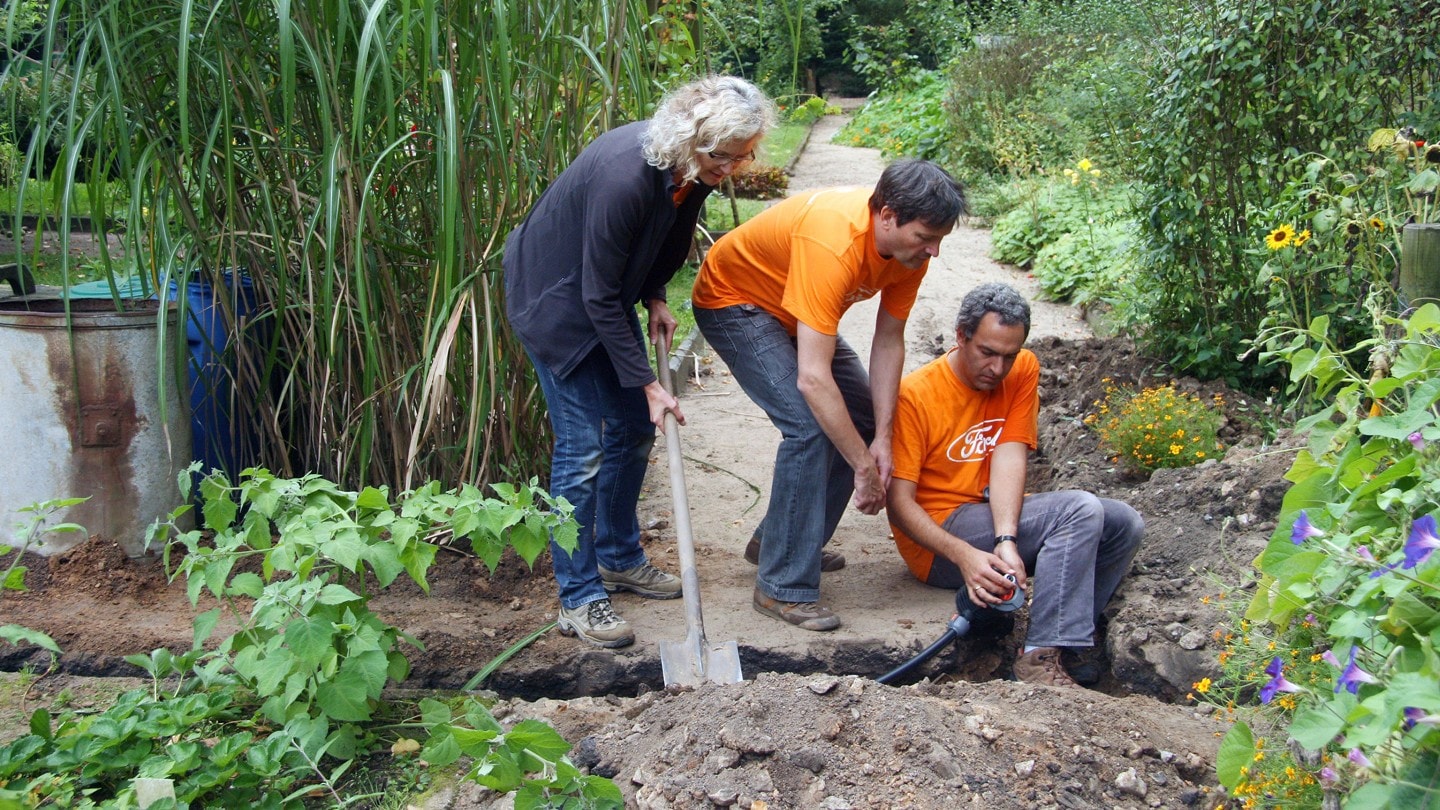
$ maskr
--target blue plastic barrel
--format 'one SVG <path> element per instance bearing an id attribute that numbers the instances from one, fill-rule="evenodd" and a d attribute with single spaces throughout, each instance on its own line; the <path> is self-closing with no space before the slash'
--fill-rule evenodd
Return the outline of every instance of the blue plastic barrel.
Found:
<path id="1" fill-rule="evenodd" d="M 202 463 L 202 473 L 221 468 L 234 481 L 241 470 L 253 464 L 252 454 L 244 450 L 241 428 L 234 423 L 232 408 L 233 381 L 238 370 L 228 322 L 223 316 L 224 309 L 217 305 L 216 288 L 206 279 L 186 283 L 186 340 L 189 352 L 188 374 L 194 458 Z M 252 282 L 248 276 L 226 270 L 224 278 L 229 305 L 238 320 L 254 313 L 256 300 Z M 171 280 L 169 291 L 170 301 L 178 298 L 178 281 Z"/>

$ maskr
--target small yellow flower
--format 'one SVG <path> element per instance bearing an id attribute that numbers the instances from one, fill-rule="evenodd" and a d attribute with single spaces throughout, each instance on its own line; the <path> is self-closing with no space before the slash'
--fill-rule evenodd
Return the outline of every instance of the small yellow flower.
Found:
<path id="1" fill-rule="evenodd" d="M 1182 445 L 1177 444 L 1173 444 L 1169 447 L 1171 455 L 1179 455 L 1184 449 Z"/>
<path id="2" fill-rule="evenodd" d="M 1312 233 L 1309 229 L 1305 229 L 1296 234 L 1294 239 L 1293 246 L 1298 248 L 1309 241 L 1312 237 Z"/>
<path id="3" fill-rule="evenodd" d="M 1191 685 L 1193 689 L 1203 694 L 1208 692 L 1212 684 L 1211 679 L 1206 677 Z"/>
<path id="4" fill-rule="evenodd" d="M 1089 159 L 1082 159 L 1077 163 L 1077 167 L 1081 172 L 1085 172 L 1087 173 L 1091 171 L 1093 164 Z"/>
<path id="5" fill-rule="evenodd" d="M 1385 222 L 1378 217 L 1371 217 L 1367 223 L 1372 230 L 1379 231 L 1384 231 L 1386 227 Z"/>
<path id="6" fill-rule="evenodd" d="M 1266 237 L 1265 241 L 1268 248 L 1272 250 L 1278 250 L 1290 245 L 1295 240 L 1295 232 L 1293 227 L 1289 224 L 1283 224 L 1270 232 Z"/>

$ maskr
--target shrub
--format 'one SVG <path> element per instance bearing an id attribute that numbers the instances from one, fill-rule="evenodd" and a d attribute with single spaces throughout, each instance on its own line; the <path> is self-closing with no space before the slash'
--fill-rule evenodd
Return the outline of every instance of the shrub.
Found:
<path id="1" fill-rule="evenodd" d="M 730 175 L 737 197 L 763 200 L 784 197 L 788 189 L 789 177 L 784 170 L 778 167 L 764 164 L 752 164 L 743 171 Z"/>
<path id="2" fill-rule="evenodd" d="M 1224 420 L 1218 395 L 1214 404 L 1206 403 L 1193 393 L 1178 392 L 1172 384 L 1135 391 L 1107 385 L 1105 400 L 1096 402 L 1097 412 L 1086 417 L 1085 421 L 1097 430 L 1103 449 L 1114 457 L 1121 466 L 1130 472 L 1147 474 L 1155 469 L 1191 466 L 1207 459 L 1221 457 L 1224 449 L 1216 434 Z"/>
<path id="3" fill-rule="evenodd" d="M 1304 149 L 1350 164 L 1354 149 L 1376 124 L 1412 125 L 1421 131 L 1435 130 L 1440 109 L 1440 66 L 1432 47 L 1440 36 L 1440 18 L 1431 2 L 1424 12 L 1407 3 L 1348 0 L 1304 5 L 1223 0 L 1192 18 L 1167 55 L 1140 138 L 1145 240 L 1152 245 L 1140 274 L 1150 328 L 1145 338 L 1148 350 L 1202 376 L 1223 376 L 1253 388 L 1270 384 L 1274 370 L 1239 359 L 1268 311 L 1268 298 L 1255 288 L 1262 260 L 1253 250 L 1257 230 L 1276 226 L 1252 221 L 1253 205 L 1267 206 L 1285 186 L 1288 159 Z M 1375 26 L 1375 19 L 1393 20 L 1394 25 Z"/>
<path id="4" fill-rule="evenodd" d="M 904 87 L 876 94 L 835 137 L 836 142 L 880 149 L 884 155 L 926 158 L 944 163 L 949 161 L 950 134 L 944 109 L 944 99 L 949 84 L 944 71 L 921 71 Z"/>

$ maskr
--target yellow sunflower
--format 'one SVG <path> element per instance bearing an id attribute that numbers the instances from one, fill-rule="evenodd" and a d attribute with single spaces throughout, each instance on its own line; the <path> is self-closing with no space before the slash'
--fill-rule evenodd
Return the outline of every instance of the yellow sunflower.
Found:
<path id="1" fill-rule="evenodd" d="M 1312 232 L 1308 229 L 1304 229 L 1295 235 L 1293 243 L 1294 247 L 1299 247 L 1308 242 L 1312 237 Z"/>
<path id="2" fill-rule="evenodd" d="M 1378 217 L 1371 217 L 1367 223 L 1372 230 L 1379 231 L 1384 231 L 1386 227 L 1385 222 Z"/>
<path id="3" fill-rule="evenodd" d="M 1283 224 L 1270 232 L 1266 237 L 1265 242 L 1267 247 L 1272 250 L 1278 250 L 1290 245 L 1295 238 L 1295 229 L 1289 224 Z"/>

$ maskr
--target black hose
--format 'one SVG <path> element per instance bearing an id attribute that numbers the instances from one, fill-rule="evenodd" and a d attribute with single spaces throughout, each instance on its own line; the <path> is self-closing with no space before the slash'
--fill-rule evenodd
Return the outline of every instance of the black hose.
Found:
<path id="1" fill-rule="evenodd" d="M 958 639 L 962 635 L 958 633 L 951 627 L 947 627 L 947 631 L 934 642 L 908 661 L 877 679 L 880 684 L 891 685 L 895 681 L 903 677 L 936 654 L 950 643 Z"/>
<path id="2" fill-rule="evenodd" d="M 983 609 L 972 603 L 966 595 L 963 588 L 956 593 L 956 613 L 947 624 L 947 630 L 934 642 L 909 660 L 877 679 L 878 684 L 890 685 L 910 672 L 938 653 L 947 645 L 967 634 L 977 613 Z M 1012 612 L 1025 603 L 1024 591 L 1017 587 L 1004 597 L 1004 601 L 992 607 L 999 612 Z M 1015 578 L 1007 576 L 1013 583 Z"/>

